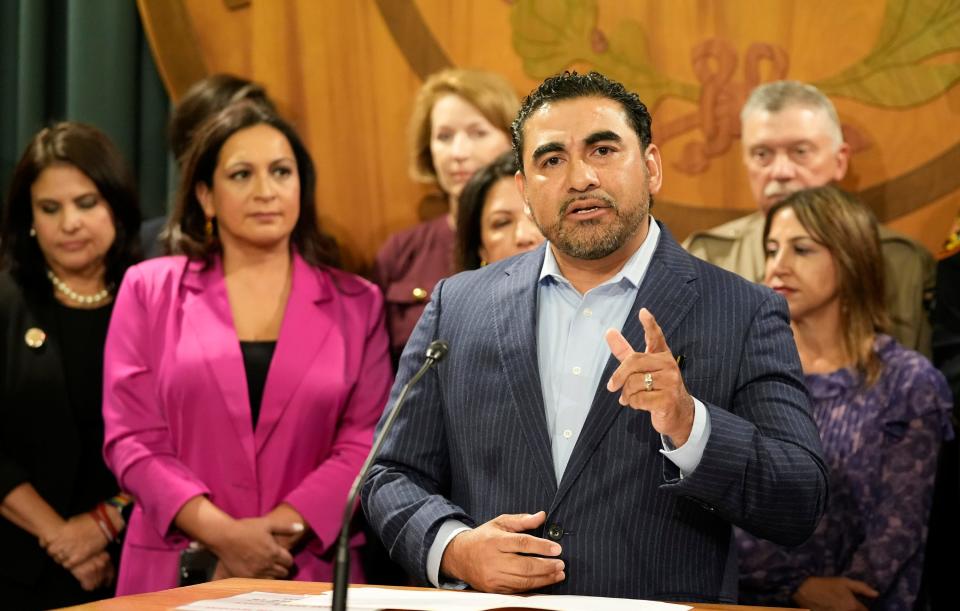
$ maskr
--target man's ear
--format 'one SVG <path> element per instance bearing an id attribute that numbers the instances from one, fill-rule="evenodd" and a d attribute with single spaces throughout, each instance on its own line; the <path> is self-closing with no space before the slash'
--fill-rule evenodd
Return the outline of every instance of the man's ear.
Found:
<path id="1" fill-rule="evenodd" d="M 644 162 L 649 176 L 648 189 L 650 195 L 655 195 L 661 189 L 663 175 L 662 166 L 662 162 L 659 150 L 656 145 L 651 143 L 644 152 Z"/>
<path id="2" fill-rule="evenodd" d="M 524 203 L 524 212 L 529 219 L 539 226 L 533 212 L 525 193 L 526 183 L 526 179 L 522 172 L 518 171 L 514 175 L 516 185 L 519 193 Z"/>
<path id="3" fill-rule="evenodd" d="M 520 194 L 522 199 L 526 202 L 525 192 L 526 180 L 524 174 L 519 169 L 514 176 L 516 185 Z"/>
<path id="4" fill-rule="evenodd" d="M 842 142 L 835 153 L 836 157 L 836 172 L 833 177 L 833 180 L 840 182 L 844 178 L 848 170 L 851 150 L 850 145 L 846 142 Z"/>

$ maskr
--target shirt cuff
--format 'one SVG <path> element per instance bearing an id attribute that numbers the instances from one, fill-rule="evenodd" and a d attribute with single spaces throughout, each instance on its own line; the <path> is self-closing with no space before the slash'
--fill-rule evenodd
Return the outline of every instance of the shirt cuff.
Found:
<path id="1" fill-rule="evenodd" d="M 440 580 L 440 569 L 443 553 L 450 542 L 454 537 L 462 532 L 471 530 L 468 526 L 458 520 L 447 519 L 441 526 L 428 552 L 427 559 L 427 575 L 433 587 L 441 587 Z M 442 587 L 461 589 L 467 585 L 462 582 L 451 581 L 444 583 Z"/>
<path id="2" fill-rule="evenodd" d="M 709 413 L 704 404 L 694 397 L 694 419 L 691 432 L 685 444 L 679 448 L 675 447 L 669 437 L 661 435 L 661 441 L 664 448 L 659 451 L 680 469 L 681 478 L 691 474 L 698 466 L 702 458 L 711 430 Z"/>

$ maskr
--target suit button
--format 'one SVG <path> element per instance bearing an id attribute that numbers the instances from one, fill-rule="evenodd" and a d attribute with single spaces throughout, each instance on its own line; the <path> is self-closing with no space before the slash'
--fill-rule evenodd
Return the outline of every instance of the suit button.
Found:
<path id="1" fill-rule="evenodd" d="M 427 296 L 427 291 L 422 288 L 418 287 L 413 289 L 412 294 L 413 298 L 417 301 L 421 302 L 425 300 Z"/>
<path id="2" fill-rule="evenodd" d="M 550 524 L 547 530 L 547 537 L 554 541 L 560 541 L 563 536 L 563 530 L 561 526 L 557 524 Z"/>

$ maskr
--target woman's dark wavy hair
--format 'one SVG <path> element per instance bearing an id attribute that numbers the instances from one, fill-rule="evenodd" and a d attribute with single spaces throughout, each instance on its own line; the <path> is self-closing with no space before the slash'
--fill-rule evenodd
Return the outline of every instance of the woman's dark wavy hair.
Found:
<path id="1" fill-rule="evenodd" d="M 246 99 L 260 104 L 273 113 L 277 113 L 275 106 L 268 96 L 263 86 L 247 79 L 229 74 L 220 73 L 212 75 L 198 81 L 191 86 L 177 105 L 171 115 L 168 127 L 168 139 L 175 158 L 179 162 L 188 150 L 194 133 L 204 121 L 230 104 Z"/>
<path id="2" fill-rule="evenodd" d="M 118 149 L 104 133 L 90 125 L 73 122 L 59 122 L 38 132 L 28 145 L 14 170 L 6 202 L 3 224 L 0 230 L 0 261 L 22 287 L 43 294 L 52 292 L 46 274 L 47 263 L 36 239 L 29 235 L 33 222 L 31 187 L 42 172 L 49 167 L 59 164 L 73 165 L 91 180 L 111 210 L 116 236 L 105 256 L 105 282 L 107 286 L 118 287 L 127 269 L 142 259 L 139 237 L 141 217 L 134 178 Z"/>
<path id="3" fill-rule="evenodd" d="M 215 170 L 222 147 L 229 138 L 239 131 L 262 124 L 271 126 L 285 135 L 293 151 L 300 181 L 300 206 L 299 217 L 290 237 L 292 245 L 306 261 L 315 266 L 340 267 L 340 255 L 338 246 L 334 238 L 320 230 L 315 205 L 316 176 L 313 162 L 301 139 L 290 125 L 263 105 L 252 101 L 243 100 L 230 105 L 204 123 L 197 131 L 182 163 L 180 183 L 173 211 L 166 232 L 170 252 L 185 254 L 192 259 L 209 263 L 215 255 L 223 252 L 214 222 L 214 238 L 208 240 L 205 231 L 206 218 L 196 194 L 197 185 L 202 183 L 212 190 Z"/>
<path id="4" fill-rule="evenodd" d="M 458 271 L 476 269 L 480 267 L 482 262 L 478 250 L 482 244 L 481 220 L 487 196 L 493 185 L 501 179 L 508 178 L 512 180 L 517 170 L 516 156 L 512 150 L 501 154 L 489 164 L 475 173 L 464 187 L 458 202 L 455 258 Z"/>

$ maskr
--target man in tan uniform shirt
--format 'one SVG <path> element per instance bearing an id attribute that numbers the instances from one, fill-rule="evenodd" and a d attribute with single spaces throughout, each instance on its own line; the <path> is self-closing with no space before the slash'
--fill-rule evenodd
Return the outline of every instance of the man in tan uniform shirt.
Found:
<path id="1" fill-rule="evenodd" d="M 755 282 L 762 282 L 764 274 L 764 250 L 762 234 L 766 211 L 790 193 L 840 180 L 845 176 L 848 167 L 850 148 L 843 138 L 839 120 L 832 102 L 813 86 L 793 81 L 780 81 L 761 85 L 752 92 L 741 113 L 743 157 L 752 192 L 760 210 L 712 229 L 693 233 L 682 244 L 692 254 Z M 935 282 L 935 264 L 932 256 L 923 246 L 902 234 L 881 226 L 880 237 L 885 266 L 886 302 L 893 325 L 889 331 L 902 345 L 930 356 L 930 326 L 926 305 L 933 293 Z"/>

